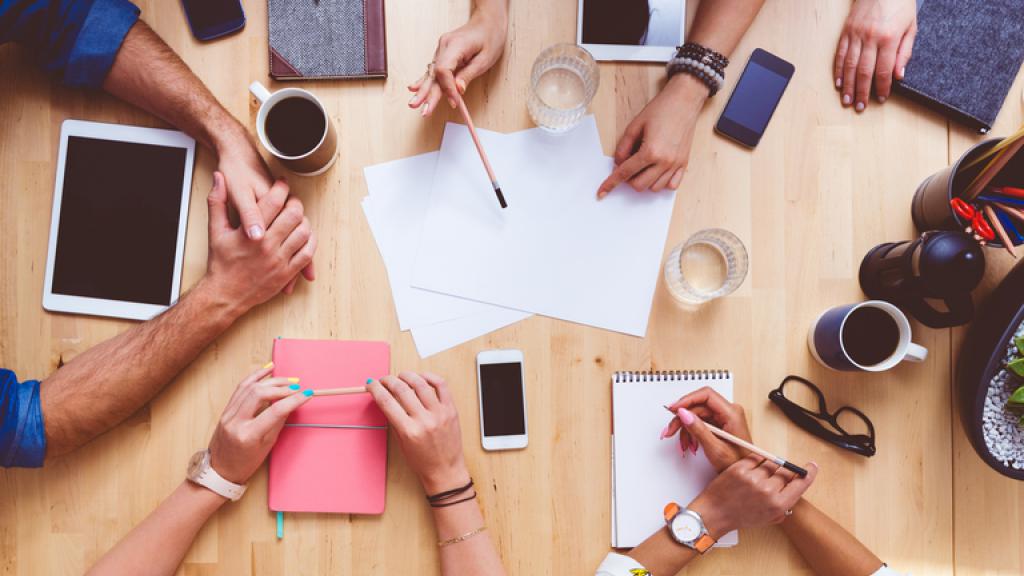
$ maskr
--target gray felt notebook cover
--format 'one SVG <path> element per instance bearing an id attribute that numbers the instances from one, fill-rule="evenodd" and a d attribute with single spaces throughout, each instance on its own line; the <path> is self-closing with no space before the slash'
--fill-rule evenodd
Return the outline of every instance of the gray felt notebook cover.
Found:
<path id="1" fill-rule="evenodd" d="M 387 74 L 385 29 L 384 22 L 384 0 L 268 0 L 270 68 L 271 76 L 278 80 L 328 78 L 384 78 Z"/>
<path id="2" fill-rule="evenodd" d="M 896 83 L 897 91 L 936 110 L 959 122 L 984 134 L 990 129 L 1011 87 L 1024 58 L 1024 0 L 923 0 L 918 11 L 918 32 L 911 59 L 907 65 L 904 81 Z"/>

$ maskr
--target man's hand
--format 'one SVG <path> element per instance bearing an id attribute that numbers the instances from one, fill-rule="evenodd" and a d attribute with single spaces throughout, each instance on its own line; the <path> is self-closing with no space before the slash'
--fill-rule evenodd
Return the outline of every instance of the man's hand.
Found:
<path id="1" fill-rule="evenodd" d="M 873 82 L 879 103 L 884 102 L 891 93 L 893 78 L 902 80 L 905 67 L 910 58 L 917 29 L 915 0 L 856 0 L 852 6 L 839 39 L 834 60 L 834 79 L 836 88 L 841 91 L 842 106 L 854 105 L 856 112 L 861 112 L 866 108 Z"/>
<path id="2" fill-rule="evenodd" d="M 277 215 L 270 213 L 271 206 L 265 206 L 262 211 L 258 205 L 258 201 L 267 195 L 273 182 L 273 178 L 262 158 L 256 151 L 247 137 L 243 137 L 244 141 L 218 150 L 219 161 L 218 168 L 225 180 L 229 200 L 238 212 L 241 228 L 251 240 L 258 241 L 264 237 L 267 224 Z"/>
<path id="3" fill-rule="evenodd" d="M 443 94 L 454 109 L 457 96 L 464 93 L 469 83 L 492 67 L 500 57 L 503 52 L 507 35 L 508 9 L 499 2 L 493 6 L 481 7 L 475 10 L 466 24 L 440 37 L 432 65 L 422 77 L 407 88 L 415 93 L 408 105 L 413 109 L 420 108 L 422 116 L 427 117 L 433 113 Z"/>
<path id="4" fill-rule="evenodd" d="M 620 183 L 627 181 L 638 192 L 648 189 L 655 191 L 678 188 L 687 167 L 696 120 L 708 96 L 708 90 L 698 79 L 686 74 L 676 74 L 628 126 L 619 141 L 614 156 L 616 167 L 612 174 L 602 183 L 597 192 L 598 198 L 603 198 Z"/>
<path id="5" fill-rule="evenodd" d="M 311 265 L 317 242 L 308 219 L 304 217 L 303 206 L 297 198 L 289 197 L 289 188 L 284 181 L 277 181 L 258 203 L 260 210 L 274 215 L 264 237 L 258 241 L 249 240 L 241 229 L 232 227 L 228 219 L 227 203 L 228 199 L 224 176 L 217 171 L 214 175 L 214 186 L 208 198 L 209 214 L 209 251 L 207 276 L 203 281 L 219 301 L 227 304 L 239 314 L 267 301 L 290 285 L 301 271 Z"/>

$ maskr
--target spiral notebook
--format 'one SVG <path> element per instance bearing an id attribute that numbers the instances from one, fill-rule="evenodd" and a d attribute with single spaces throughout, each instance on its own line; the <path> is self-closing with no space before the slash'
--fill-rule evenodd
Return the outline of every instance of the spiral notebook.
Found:
<path id="1" fill-rule="evenodd" d="M 666 525 L 662 513 L 666 503 L 675 502 L 684 506 L 694 499 L 717 474 L 700 449 L 697 455 L 682 457 L 677 436 L 660 441 L 660 434 L 671 417 L 663 407 L 704 386 L 709 386 L 730 401 L 733 396 L 733 382 L 731 372 L 722 370 L 639 372 L 616 372 L 612 379 L 612 517 L 611 543 L 613 548 L 632 548 Z M 727 547 L 738 544 L 738 535 L 734 530 L 720 539 L 717 546 Z"/>

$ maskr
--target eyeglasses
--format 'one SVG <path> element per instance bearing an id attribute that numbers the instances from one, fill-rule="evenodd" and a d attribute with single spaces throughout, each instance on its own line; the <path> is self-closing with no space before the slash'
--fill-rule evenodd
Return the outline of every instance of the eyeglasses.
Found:
<path id="1" fill-rule="evenodd" d="M 874 427 L 869 418 L 856 408 L 845 405 L 832 414 L 828 412 L 825 397 L 818 387 L 811 382 L 798 376 L 791 375 L 782 380 L 778 388 L 769 392 L 768 399 L 781 409 L 786 416 L 799 427 L 821 439 L 842 448 L 867 457 L 873 456 L 876 452 Z M 785 388 L 789 382 L 791 391 L 794 386 L 804 385 L 815 393 L 818 401 L 818 412 L 807 409 L 785 396 Z M 867 434 L 852 434 L 846 431 L 839 422 L 839 418 L 844 412 L 857 417 L 866 425 Z"/>

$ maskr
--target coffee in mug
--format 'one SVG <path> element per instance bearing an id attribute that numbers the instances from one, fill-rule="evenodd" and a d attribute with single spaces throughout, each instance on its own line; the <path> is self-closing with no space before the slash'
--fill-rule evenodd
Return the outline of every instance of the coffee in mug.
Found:
<path id="1" fill-rule="evenodd" d="M 868 301 L 859 303 L 836 307 L 826 311 L 812 324 L 808 338 L 808 346 L 815 359 L 825 366 L 836 370 L 853 371 L 857 370 L 874 372 L 888 370 L 903 361 L 921 362 L 927 358 L 928 349 L 911 342 L 911 327 L 908 319 L 897 307 L 885 301 Z"/>
<path id="2" fill-rule="evenodd" d="M 257 133 L 261 144 L 290 170 L 300 175 L 319 175 L 328 170 L 337 158 L 337 137 L 335 128 L 322 103 L 310 92 L 296 88 L 287 88 L 271 94 L 260 82 L 252 82 L 249 90 L 262 102 L 257 117 Z"/>

